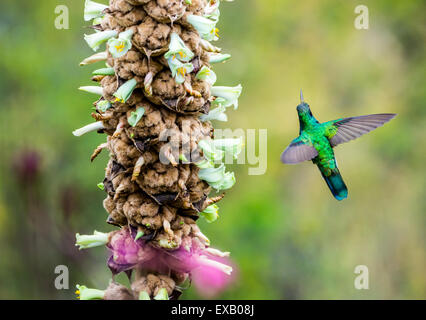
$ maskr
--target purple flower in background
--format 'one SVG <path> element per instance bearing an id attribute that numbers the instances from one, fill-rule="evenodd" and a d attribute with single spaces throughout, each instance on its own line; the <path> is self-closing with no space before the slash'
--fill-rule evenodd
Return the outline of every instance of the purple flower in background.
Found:
<path id="1" fill-rule="evenodd" d="M 16 175 L 19 181 L 23 184 L 27 184 L 33 182 L 37 179 L 40 172 L 41 162 L 41 157 L 38 151 L 32 150 L 23 150 L 15 157 L 13 165 Z"/>

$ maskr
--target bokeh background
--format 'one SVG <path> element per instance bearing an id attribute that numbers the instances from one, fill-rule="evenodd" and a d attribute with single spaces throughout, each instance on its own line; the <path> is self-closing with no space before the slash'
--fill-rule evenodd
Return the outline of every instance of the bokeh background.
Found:
<path id="1" fill-rule="evenodd" d="M 216 67 L 220 85 L 244 84 L 239 111 L 229 111 L 229 123 L 215 123 L 219 128 L 268 129 L 268 167 L 265 175 L 248 176 L 248 165 L 234 165 L 238 182 L 221 203 L 221 218 L 211 225 L 200 220 L 201 226 L 216 247 L 232 251 L 232 259 L 238 266 L 238 276 L 234 283 L 220 298 L 229 299 L 426 299 L 425 247 L 426 205 L 425 133 L 426 121 L 426 51 L 425 2 L 421 0 L 400 1 L 394 0 L 362 1 L 370 10 L 370 30 L 356 30 L 354 9 L 361 2 L 344 0 L 239 0 L 222 4 L 220 47 L 234 56 L 230 62 Z M 80 85 L 90 85 L 91 66 L 82 68 L 77 64 L 91 53 L 84 41 L 83 0 L 0 0 L 0 299 L 75 299 L 73 287 L 78 283 L 105 289 L 111 276 L 105 264 L 106 249 L 100 248 L 82 252 L 74 248 L 74 234 L 113 230 L 105 223 L 106 213 L 101 205 L 105 195 L 96 186 L 103 178 L 107 155 L 103 153 L 92 165 L 89 160 L 92 150 L 106 138 L 93 133 L 77 139 L 71 135 L 72 130 L 90 122 L 92 97 L 76 90 Z M 297 107 L 300 87 L 318 119 L 324 121 L 342 117 L 384 112 L 397 112 L 399 117 L 373 133 L 336 149 L 341 172 L 349 188 L 349 198 L 341 203 L 332 197 L 316 168 L 310 162 L 290 167 L 279 162 L 280 153 L 298 133 Z M 58 30 L 54 28 L 55 6 L 67 4 L 70 14 L 70 30 Z M 369 267 L 370 290 L 354 289 L 354 269 L 358 264 Z M 67 265 L 70 271 L 70 290 L 56 290 L 54 285 L 56 265 Z M 184 298 L 200 298 L 193 287 L 184 293 Z"/>

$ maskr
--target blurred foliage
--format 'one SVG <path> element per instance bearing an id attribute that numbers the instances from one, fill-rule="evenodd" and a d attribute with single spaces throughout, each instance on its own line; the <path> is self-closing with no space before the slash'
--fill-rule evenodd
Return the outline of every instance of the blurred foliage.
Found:
<path id="1" fill-rule="evenodd" d="M 239 111 L 229 111 L 230 121 L 223 128 L 268 128 L 268 169 L 266 175 L 252 176 L 247 175 L 248 165 L 235 167 L 239 181 L 221 204 L 221 218 L 211 225 L 201 221 L 201 225 L 216 247 L 230 251 L 238 269 L 235 284 L 220 298 L 249 299 L 371 299 L 426 298 L 425 251 L 426 174 L 425 161 L 426 92 L 425 88 L 426 52 L 425 2 L 421 0 L 402 1 L 379 0 L 366 2 L 370 12 L 370 30 L 354 29 L 356 1 L 239 0 L 222 5 L 220 46 L 233 55 L 231 62 L 216 67 L 220 85 L 235 85 L 241 82 L 244 88 Z M 95 186 L 103 177 L 108 155 L 102 154 L 92 165 L 88 159 L 92 150 L 106 138 L 101 135 L 92 134 L 79 138 L 72 137 L 71 130 L 90 122 L 91 97 L 76 90 L 77 86 L 90 84 L 91 67 L 79 68 L 78 63 L 92 52 L 81 38 L 87 31 L 82 14 L 84 1 L 58 0 L 0 0 L 0 94 L 2 98 L 0 124 L 0 298 L 48 299 L 75 298 L 73 287 L 77 282 L 105 289 L 111 276 L 105 264 L 106 249 L 94 249 L 89 252 L 79 252 L 74 246 L 74 233 L 111 230 L 105 223 L 106 214 L 102 206 L 104 194 Z M 341 117 L 384 112 L 396 112 L 400 115 L 389 124 L 373 133 L 336 149 L 341 172 L 349 188 L 349 198 L 341 203 L 334 200 L 316 168 L 310 163 L 284 167 L 278 159 L 282 150 L 298 133 L 296 109 L 300 87 L 318 119 L 325 121 Z M 354 270 L 356 265 L 368 265 L 370 272 L 370 290 L 354 290 Z M 59 291 L 54 288 L 55 266 L 62 264 L 70 268 L 70 290 Z M 68 5 L 70 13 L 70 30 L 56 30 L 54 8 L 60 4 Z M 198 298 L 192 287 L 185 293 L 184 298 Z"/>

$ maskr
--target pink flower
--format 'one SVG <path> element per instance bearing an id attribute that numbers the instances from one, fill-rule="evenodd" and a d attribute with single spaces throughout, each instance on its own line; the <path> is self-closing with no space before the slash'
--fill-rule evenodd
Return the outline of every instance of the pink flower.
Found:
<path id="1" fill-rule="evenodd" d="M 128 228 L 122 228 L 122 229 L 111 234 L 109 242 L 107 246 L 111 252 L 111 256 L 108 261 L 108 265 L 113 273 L 114 274 L 129 270 L 135 267 L 136 265 L 148 262 L 154 258 L 156 254 L 155 249 L 147 245 L 141 245 L 140 241 L 135 241 Z"/>
<path id="2" fill-rule="evenodd" d="M 162 273 L 171 271 L 190 274 L 195 286 L 201 295 L 208 297 L 215 296 L 225 289 L 232 281 L 231 273 L 233 269 L 229 264 L 228 253 L 224 253 L 218 250 L 206 247 L 199 242 L 197 238 L 186 238 L 179 249 L 172 251 L 168 251 L 152 247 L 143 239 L 134 240 L 134 231 L 127 228 L 122 228 L 121 230 L 111 233 L 107 246 L 111 252 L 111 256 L 108 261 L 108 266 L 114 274 L 129 271 L 137 266 L 152 271 L 156 271 Z"/>

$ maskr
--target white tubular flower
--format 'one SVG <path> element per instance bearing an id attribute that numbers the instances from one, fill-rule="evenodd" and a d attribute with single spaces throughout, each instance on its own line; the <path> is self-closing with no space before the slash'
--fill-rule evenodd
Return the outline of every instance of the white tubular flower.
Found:
<path id="1" fill-rule="evenodd" d="M 235 185 L 236 181 L 235 175 L 234 172 L 225 172 L 223 176 L 222 180 L 215 183 L 209 183 L 210 186 L 219 192 L 219 191 L 223 190 L 227 190 L 231 188 Z"/>
<path id="2" fill-rule="evenodd" d="M 227 107 L 234 105 L 234 109 L 238 109 L 238 99 L 240 96 L 242 91 L 242 87 L 243 86 L 239 85 L 235 87 L 230 87 L 218 86 L 212 87 L 211 92 L 211 94 L 217 97 L 217 99 L 212 103 L 216 105 L 221 105 Z"/>
<path id="3" fill-rule="evenodd" d="M 84 15 L 84 19 L 85 21 L 89 21 L 93 19 L 101 17 L 104 15 L 103 12 L 109 6 L 102 4 L 90 0 L 86 0 L 85 2 Z"/>
<path id="4" fill-rule="evenodd" d="M 94 51 L 98 50 L 101 44 L 107 41 L 111 38 L 117 36 L 117 31 L 113 30 L 109 30 L 105 31 L 99 32 L 89 35 L 84 35 L 84 38 L 87 43 Z"/>
<path id="5" fill-rule="evenodd" d="M 222 164 L 216 168 L 204 168 L 200 170 L 198 174 L 199 178 L 205 181 L 213 188 L 217 191 L 230 189 L 234 185 L 236 181 L 235 176 L 233 172 L 225 172 L 226 169 L 224 164 Z"/>
<path id="6" fill-rule="evenodd" d="M 104 16 L 103 16 L 101 17 L 100 17 L 93 19 L 92 24 L 92 25 L 96 26 L 94 25 L 100 25 L 102 22 L 104 18 Z"/>
<path id="7" fill-rule="evenodd" d="M 105 52 L 96 53 L 93 55 L 85 59 L 81 62 L 80 61 L 80 66 L 83 66 L 95 63 L 97 62 L 106 60 L 108 55 L 107 54 L 106 50 Z"/>
<path id="8" fill-rule="evenodd" d="M 98 95 L 103 95 L 103 88 L 99 86 L 84 86 L 77 88 L 82 91 Z"/>
<path id="9" fill-rule="evenodd" d="M 105 295 L 105 291 L 96 289 L 87 288 L 86 286 L 82 285 L 76 285 L 77 289 L 75 293 L 78 295 L 78 299 L 83 300 L 101 300 L 103 299 Z"/>
<path id="10" fill-rule="evenodd" d="M 211 53 L 209 55 L 209 63 L 212 64 L 225 62 L 231 58 L 231 55 L 229 54 Z"/>
<path id="11" fill-rule="evenodd" d="M 203 49 L 208 52 L 213 53 L 217 53 L 221 52 L 222 49 L 213 45 L 208 41 L 203 39 L 201 39 L 200 44 Z"/>
<path id="12" fill-rule="evenodd" d="M 105 128 L 105 127 L 102 121 L 98 121 L 85 126 L 81 128 L 74 131 L 73 130 L 73 135 L 77 137 L 79 137 L 87 133 L 94 131 L 100 130 Z"/>
<path id="13" fill-rule="evenodd" d="M 187 20 L 198 32 L 202 38 L 208 41 L 215 41 L 219 39 L 219 31 L 216 27 L 217 22 L 201 16 L 193 15 L 188 15 Z"/>
<path id="14" fill-rule="evenodd" d="M 116 99 L 117 102 L 125 103 L 130 97 L 132 94 L 137 84 L 137 81 L 134 79 L 130 79 L 132 80 L 129 80 L 120 87 L 113 95 Z"/>
<path id="15" fill-rule="evenodd" d="M 237 139 L 213 139 L 215 140 L 207 139 L 201 140 L 198 144 L 199 148 L 203 151 L 203 155 L 205 159 L 213 165 L 215 163 L 222 163 L 224 159 L 226 161 L 232 161 L 224 156 L 228 155 L 232 157 L 232 159 L 237 159 L 240 154 L 242 150 L 243 144 L 242 137 Z M 206 163 L 201 163 L 202 167 L 206 167 Z"/>
<path id="16" fill-rule="evenodd" d="M 197 79 L 205 81 L 212 85 L 213 85 L 216 83 L 217 79 L 217 77 L 214 71 L 209 68 L 205 66 L 203 66 L 196 75 L 196 77 Z"/>
<path id="17" fill-rule="evenodd" d="M 184 62 L 188 62 L 193 59 L 194 55 L 194 53 L 186 46 L 184 42 L 179 36 L 177 33 L 174 32 L 171 34 L 171 38 L 169 46 L 169 51 L 165 53 L 164 57 L 168 60 L 171 58 L 177 58 L 179 61 Z"/>
<path id="18" fill-rule="evenodd" d="M 229 121 L 228 120 L 228 118 L 226 114 L 225 115 L 226 107 L 221 105 L 220 106 L 216 108 L 211 110 L 207 115 L 202 115 L 198 118 L 203 122 L 207 121 L 211 121 L 215 120 L 225 122 Z"/>
<path id="19" fill-rule="evenodd" d="M 214 256 L 222 258 L 228 257 L 230 256 L 230 252 L 223 252 L 217 249 L 212 248 L 208 248 L 204 251 L 213 256 Z"/>
<path id="20" fill-rule="evenodd" d="M 131 112 L 131 116 L 128 119 L 128 123 L 133 127 L 135 127 L 140 120 L 144 114 L 145 113 L 145 109 L 142 107 L 138 107 L 135 112 Z"/>
<path id="21" fill-rule="evenodd" d="M 118 39 L 114 38 L 109 39 L 108 42 L 108 49 L 111 54 L 114 58 L 119 58 L 123 56 L 132 48 L 132 44 L 131 40 L 133 35 L 133 29 L 129 29 L 119 34 Z"/>
<path id="22" fill-rule="evenodd" d="M 95 230 L 93 235 L 81 235 L 77 233 L 76 236 L 76 244 L 79 248 L 80 249 L 78 250 L 91 248 L 105 245 L 108 243 L 109 239 L 109 234 L 96 231 Z"/>
<path id="23" fill-rule="evenodd" d="M 238 138 L 236 139 L 216 139 L 212 140 L 212 143 L 215 149 L 220 150 L 227 154 L 232 155 L 233 159 L 237 159 L 241 152 L 244 144 L 242 138 Z"/>
<path id="24" fill-rule="evenodd" d="M 205 256 L 201 256 L 196 260 L 198 260 L 197 262 L 205 266 L 213 267 L 214 268 L 221 271 L 226 274 L 230 276 L 233 270 L 233 268 L 232 267 L 222 263 L 215 260 L 209 259 L 209 258 Z"/>
<path id="25" fill-rule="evenodd" d="M 186 74 L 191 73 L 194 69 L 194 67 L 192 63 L 183 63 L 176 58 L 172 57 L 168 59 L 168 63 L 170 68 L 172 72 L 172 75 L 175 79 L 176 83 L 181 84 L 185 81 L 185 78 Z"/>
<path id="26" fill-rule="evenodd" d="M 212 223 L 217 220 L 219 216 L 218 212 L 219 208 L 216 204 L 213 204 L 208 207 L 202 212 L 199 214 L 204 217 L 208 223 Z"/>
<path id="27" fill-rule="evenodd" d="M 220 12 L 219 8 L 220 4 L 220 0 L 210 0 L 204 11 L 204 17 L 205 17 L 214 21 L 218 22 L 220 17 Z"/>
<path id="28" fill-rule="evenodd" d="M 218 162 L 218 163 L 222 160 L 224 156 L 224 152 L 220 149 L 216 149 L 214 145 L 213 140 L 200 140 L 198 144 L 199 148 L 203 151 L 203 154 L 206 160 L 210 161 L 212 163 Z"/>

